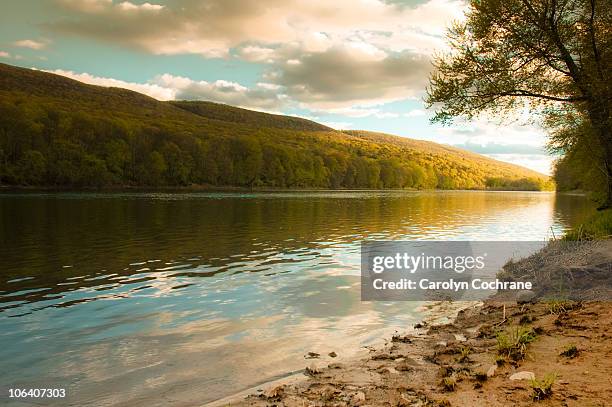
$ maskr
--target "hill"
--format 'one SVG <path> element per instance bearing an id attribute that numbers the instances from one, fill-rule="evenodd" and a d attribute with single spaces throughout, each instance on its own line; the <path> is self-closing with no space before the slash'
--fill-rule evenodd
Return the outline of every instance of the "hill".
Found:
<path id="1" fill-rule="evenodd" d="M 54 74 L 0 64 L 0 184 L 15 185 L 86 187 L 91 186 L 168 186 L 191 185 L 296 188 L 347 188 L 542 189 L 550 186 L 548 178 L 538 173 L 451 147 L 384 134 L 358 131 L 341 132 L 302 118 L 263 113 L 210 102 L 160 101 L 129 90 L 89 85 Z"/>
<path id="2" fill-rule="evenodd" d="M 299 131 L 333 131 L 333 129 L 318 123 L 303 118 L 273 114 L 264 113 L 208 101 L 172 101 L 171 104 L 185 110 L 206 118 L 240 124 L 270 128 L 287 129 Z"/>

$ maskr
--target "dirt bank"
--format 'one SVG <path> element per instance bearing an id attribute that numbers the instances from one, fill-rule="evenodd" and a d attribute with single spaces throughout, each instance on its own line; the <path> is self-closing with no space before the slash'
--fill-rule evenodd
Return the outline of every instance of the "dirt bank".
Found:
<path id="1" fill-rule="evenodd" d="M 612 397 L 612 305 L 606 301 L 605 279 L 612 274 L 612 241 L 603 241 L 572 249 L 551 246 L 535 257 L 510 265 L 504 278 L 537 278 L 541 281 L 558 281 L 554 273 L 568 271 L 575 281 L 589 281 L 577 287 L 588 287 L 577 293 L 584 298 L 595 294 L 600 301 L 543 300 L 553 291 L 542 286 L 528 302 L 502 295 L 486 303 L 461 310 L 453 324 L 418 326 L 411 334 L 394 336 L 382 347 L 370 350 L 366 356 L 352 361 L 336 363 L 315 358 L 307 361 L 303 379 L 272 383 L 255 390 L 249 395 L 223 401 L 222 405 L 279 406 L 505 406 L 513 405 L 574 406 L 609 406 Z M 593 290 L 593 278 L 601 283 Z"/>

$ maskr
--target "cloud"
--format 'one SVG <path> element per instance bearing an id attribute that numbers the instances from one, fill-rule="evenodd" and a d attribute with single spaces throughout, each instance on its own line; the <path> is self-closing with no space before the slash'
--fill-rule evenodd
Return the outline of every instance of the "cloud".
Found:
<path id="1" fill-rule="evenodd" d="M 99 77 L 86 73 L 76 73 L 72 71 L 58 69 L 45 71 L 67 77 L 89 84 L 108 87 L 117 87 L 132 90 L 149 96 L 159 100 L 173 100 L 176 96 L 176 90 L 168 87 L 164 87 L 156 84 L 128 82 L 111 78 Z"/>
<path id="2" fill-rule="evenodd" d="M 528 168 L 539 172 L 543 174 L 550 175 L 552 172 L 552 165 L 556 157 L 550 155 L 534 154 L 484 154 L 488 157 L 501 161 L 510 163 Z"/>
<path id="3" fill-rule="evenodd" d="M 157 77 L 154 82 L 160 86 L 174 90 L 176 99 L 197 100 L 210 100 L 237 106 L 261 109 L 275 109 L 281 106 L 284 102 L 286 96 L 278 91 L 275 86 L 267 83 L 259 83 L 251 89 L 237 83 L 223 80 L 218 80 L 214 82 L 200 81 L 195 81 L 186 77 L 176 76 L 169 74 L 165 74 Z"/>
<path id="4" fill-rule="evenodd" d="M 455 144 L 452 146 L 483 154 L 525 154 L 533 156 L 534 155 L 548 155 L 546 149 L 542 146 L 526 144 L 505 144 L 494 142 L 490 142 L 483 144 L 473 142 L 468 140 L 467 142 L 460 144 Z"/>
<path id="5" fill-rule="evenodd" d="M 403 115 L 405 117 L 415 117 L 424 116 L 428 113 L 425 110 L 421 109 L 415 109 L 408 112 Z"/>
<path id="6" fill-rule="evenodd" d="M 48 41 L 38 41 L 29 39 L 26 39 L 22 40 L 16 41 L 12 44 L 17 47 L 27 48 L 35 50 L 41 50 L 45 48 L 48 44 Z"/>
<path id="7" fill-rule="evenodd" d="M 116 6 L 125 11 L 136 11 L 140 10 L 145 11 L 151 11 L 156 12 L 161 10 L 165 7 L 162 5 L 153 4 L 146 2 L 142 4 L 135 4 L 128 1 L 123 1 Z"/>
<path id="8" fill-rule="evenodd" d="M 345 130 L 350 129 L 353 125 L 352 123 L 348 122 L 335 122 L 323 121 L 319 121 L 319 123 L 332 128 L 336 130 Z"/>
<path id="9" fill-rule="evenodd" d="M 148 3 L 138 4 L 126 1 L 117 3 L 110 0 L 56 0 L 69 14 L 69 18 L 48 25 L 54 30 L 137 47 L 156 54 L 172 54 L 193 53 L 208 56 L 224 53 L 245 43 L 274 44 L 299 43 L 307 51 L 323 51 L 354 37 L 362 37 L 369 44 L 378 48 L 385 47 L 398 51 L 409 49 L 421 49 L 441 45 L 445 27 L 451 19 L 461 18 L 464 4 L 458 0 L 429 0 L 411 7 L 377 0 L 279 0 L 171 0 L 162 5 Z M 111 23 L 114 29 L 107 29 Z"/>
<path id="10" fill-rule="evenodd" d="M 237 55 L 243 59 L 252 62 L 273 62 L 275 55 L 276 50 L 272 48 L 257 46 L 249 45 L 239 49 Z"/>
<path id="11" fill-rule="evenodd" d="M 529 145 L 541 148 L 546 144 L 547 134 L 545 130 L 538 126 L 528 123 L 517 122 L 501 124 L 483 117 L 467 122 L 458 119 L 456 124 L 450 127 L 440 127 L 436 129 L 438 141 L 454 145 L 465 143 L 483 145 L 494 144 L 498 144 L 499 140 L 503 140 L 503 144 L 510 145 L 510 144 Z"/>
<path id="12" fill-rule="evenodd" d="M 170 0 L 161 5 L 149 3 L 115 2 L 111 0 L 55 0 L 65 10 L 66 18 L 47 24 L 47 28 L 57 33 L 85 37 L 139 49 L 157 55 L 198 54 L 208 58 L 234 58 L 267 65 L 263 80 L 284 87 L 288 96 L 310 108 L 339 108 L 357 104 L 374 105 L 415 95 L 423 90 L 430 67 L 429 56 L 434 50 L 444 47 L 443 33 L 449 22 L 462 16 L 464 2 L 457 0 L 424 0 L 412 5 L 376 0 L 210 0 Z"/>
<path id="13" fill-rule="evenodd" d="M 0 58 L 11 58 L 11 54 L 7 52 L 3 51 L 0 51 Z"/>
<path id="14" fill-rule="evenodd" d="M 72 71 L 57 69 L 45 71 L 71 78 L 89 84 L 108 87 L 119 87 L 135 91 L 149 96 L 159 100 L 204 100 L 211 101 L 260 110 L 268 111 L 278 108 L 285 103 L 286 96 L 279 92 L 276 86 L 268 83 L 259 83 L 251 89 L 235 82 L 220 80 L 214 82 L 196 81 L 189 78 L 167 74 L 160 75 L 145 83 L 128 82 L 112 78 L 94 76 L 88 73 L 76 73 Z"/>
<path id="15" fill-rule="evenodd" d="M 140 4 L 136 4 L 129 1 L 125 1 L 114 3 L 113 0 L 57 0 L 57 3 L 68 9 L 84 13 L 93 14 L 100 14 L 109 12 L 136 12 L 140 11 L 149 12 L 157 12 L 163 9 L 163 5 L 152 4 L 147 2 Z"/>
<path id="16" fill-rule="evenodd" d="M 325 51 L 302 56 L 299 64 L 286 64 L 268 72 L 265 76 L 267 81 L 283 86 L 290 97 L 305 104 L 310 108 L 329 109 L 356 106 L 379 105 L 419 94 L 424 88 L 430 68 L 429 57 L 408 52 L 394 53 L 389 54 L 365 48 L 343 46 L 335 47 Z"/>
<path id="17" fill-rule="evenodd" d="M 409 2 L 374 0 L 214 0 L 167 0 L 162 3 L 113 0 L 54 0 L 62 9 L 63 18 L 47 23 L 44 27 L 54 33 L 76 36 L 136 49 L 157 55 L 197 54 L 207 58 L 237 59 L 264 65 L 261 81 L 274 85 L 291 100 L 310 110 L 347 108 L 357 106 L 365 108 L 409 97 L 418 97 L 423 92 L 430 69 L 430 54 L 445 47 L 444 30 L 451 21 L 462 18 L 465 5 L 462 0 L 418 0 Z M 207 87 L 193 84 L 191 89 Z M 263 89 L 252 89 L 260 95 Z M 256 105 L 266 105 L 261 99 Z M 274 98 L 269 104 L 277 105 Z"/>

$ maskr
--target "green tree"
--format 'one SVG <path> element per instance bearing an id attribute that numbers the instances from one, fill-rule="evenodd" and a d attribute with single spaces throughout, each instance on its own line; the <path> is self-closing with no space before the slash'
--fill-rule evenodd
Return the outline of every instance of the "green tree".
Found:
<path id="1" fill-rule="evenodd" d="M 130 149 L 127 143 L 122 139 L 117 139 L 113 140 L 109 140 L 104 147 L 104 157 L 108 170 L 114 174 L 118 180 L 123 179 L 125 170 L 130 162 L 131 156 Z"/>
<path id="2" fill-rule="evenodd" d="M 156 151 L 154 151 L 149 154 L 148 159 L 148 183 L 154 185 L 158 185 L 163 183 L 163 176 L 167 169 L 167 165 L 163 155 Z"/>
<path id="3" fill-rule="evenodd" d="M 448 123 L 453 117 L 462 116 L 470 119 L 482 112 L 505 114 L 523 107 L 526 100 L 532 112 L 546 115 L 571 110 L 582 113 L 593 130 L 596 142 L 590 148 L 601 149 L 607 180 L 603 208 L 612 206 L 612 134 L 611 126 L 612 82 L 610 64 L 612 57 L 612 3 L 608 0 L 471 0 L 465 22 L 454 24 L 448 35 L 451 52 L 438 56 L 434 62 L 435 69 L 431 77 L 426 102 L 437 109 L 434 121 Z M 565 115 L 556 115 L 562 119 L 554 124 L 560 127 L 565 126 Z M 581 133 L 571 133 L 572 137 L 580 137 Z"/>
<path id="4" fill-rule="evenodd" d="M 45 179 L 47 162 L 41 151 L 27 150 L 23 155 L 19 163 L 19 171 L 23 176 L 22 182 L 29 185 L 39 185 L 43 183 Z"/>

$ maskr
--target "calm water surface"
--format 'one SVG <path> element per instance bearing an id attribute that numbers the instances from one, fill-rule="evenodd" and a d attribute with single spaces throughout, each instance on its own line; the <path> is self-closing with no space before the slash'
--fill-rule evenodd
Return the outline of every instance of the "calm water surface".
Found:
<path id="1" fill-rule="evenodd" d="M 0 194 L 0 404 L 5 404 L 8 387 L 67 387 L 68 398 L 57 405 L 198 405 L 305 367 L 304 352 L 351 354 L 382 336 L 407 327 L 425 316 L 419 303 L 372 303 L 359 300 L 359 243 L 364 239 L 505 240 L 540 240 L 562 234 L 565 229 L 581 221 L 592 210 L 585 198 L 544 193 L 502 192 L 321 192 L 313 193 L 224 194 L 220 193 L 169 194 Z"/>

